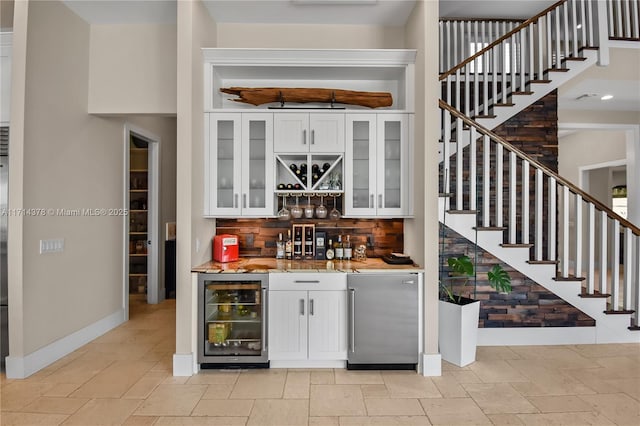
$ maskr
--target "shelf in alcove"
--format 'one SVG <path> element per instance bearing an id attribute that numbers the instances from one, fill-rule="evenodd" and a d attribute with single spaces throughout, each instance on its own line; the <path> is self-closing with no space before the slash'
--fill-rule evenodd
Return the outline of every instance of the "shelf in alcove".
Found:
<path id="1" fill-rule="evenodd" d="M 137 232 L 129 232 L 129 235 L 147 235 L 147 232 L 141 232 L 135 231 Z"/>

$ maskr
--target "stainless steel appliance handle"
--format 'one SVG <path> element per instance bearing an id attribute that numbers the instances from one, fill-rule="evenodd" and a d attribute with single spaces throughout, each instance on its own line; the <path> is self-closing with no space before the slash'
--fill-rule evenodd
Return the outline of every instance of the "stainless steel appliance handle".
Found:
<path id="1" fill-rule="evenodd" d="M 234 194 L 234 208 L 237 208 L 238 206 L 238 194 L 236 194 L 238 193 Z"/>
<path id="2" fill-rule="evenodd" d="M 373 208 L 374 206 L 374 194 L 372 194 L 374 193 L 370 194 L 370 201 L 369 208 Z"/>
<path id="3" fill-rule="evenodd" d="M 314 315 L 314 299 L 310 299 L 310 303 L 309 307 L 310 315 Z"/>
<path id="4" fill-rule="evenodd" d="M 243 208 L 247 208 L 247 195 L 245 192 L 243 195 Z"/>
<path id="5" fill-rule="evenodd" d="M 311 144 L 315 144 L 315 130 L 311 130 Z"/>
<path id="6" fill-rule="evenodd" d="M 382 194 L 379 194 L 379 198 L 378 207 L 381 208 L 382 208 Z"/>
<path id="7" fill-rule="evenodd" d="M 415 281 L 413 280 L 403 280 L 402 283 L 405 284 L 410 285 L 415 284 Z"/>
<path id="8" fill-rule="evenodd" d="M 306 144 L 307 136 L 307 131 L 305 130 L 307 129 L 303 130 L 303 144 L 307 145 Z"/>
<path id="9" fill-rule="evenodd" d="M 304 299 L 300 299 L 299 302 L 300 300 L 300 315 L 304 315 L 305 314 Z"/>
<path id="10" fill-rule="evenodd" d="M 350 342 L 351 352 L 355 352 L 355 289 L 350 289 L 351 299 L 351 320 L 350 318 L 351 326 L 351 331 Z"/>
<path id="11" fill-rule="evenodd" d="M 262 343 L 263 341 L 262 350 L 266 351 L 268 346 L 267 321 L 267 306 L 268 306 L 266 298 L 267 296 L 267 290 L 264 286 L 262 289 L 262 297 L 261 301 L 262 305 L 261 309 L 262 313 Z"/>
<path id="12" fill-rule="evenodd" d="M 305 283 L 320 283 L 320 281 L 318 280 L 295 280 L 294 283 L 304 284 Z"/>

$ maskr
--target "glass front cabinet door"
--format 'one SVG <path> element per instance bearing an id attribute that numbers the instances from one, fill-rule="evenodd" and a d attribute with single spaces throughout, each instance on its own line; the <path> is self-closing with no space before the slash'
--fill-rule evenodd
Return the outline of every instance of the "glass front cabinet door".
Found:
<path id="1" fill-rule="evenodd" d="M 347 164 L 345 216 L 354 217 L 405 217 L 411 215 L 409 195 L 410 172 L 409 161 L 410 144 L 408 127 L 409 119 L 407 114 L 352 114 L 347 116 L 346 131 L 347 142 L 346 159 Z"/>
<path id="2" fill-rule="evenodd" d="M 210 217 L 239 216 L 273 216 L 273 193 L 266 190 L 273 187 L 273 166 L 270 153 L 273 149 L 273 113 L 208 113 L 205 118 L 205 131 L 208 136 L 205 153 L 205 170 L 207 186 L 205 190 L 205 215 Z"/>

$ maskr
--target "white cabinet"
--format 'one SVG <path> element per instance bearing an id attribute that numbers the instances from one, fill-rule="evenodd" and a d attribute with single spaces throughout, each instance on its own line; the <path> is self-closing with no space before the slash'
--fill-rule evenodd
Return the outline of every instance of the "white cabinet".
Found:
<path id="1" fill-rule="evenodd" d="M 315 366 L 320 367 L 342 367 L 347 355 L 346 294 L 346 274 L 287 273 L 287 274 L 270 274 L 269 307 L 269 358 L 273 367 Z"/>
<path id="2" fill-rule="evenodd" d="M 205 117 L 205 130 L 207 141 L 205 145 L 205 216 L 215 217 L 234 216 L 264 217 L 273 215 L 273 113 L 207 113 Z"/>
<path id="3" fill-rule="evenodd" d="M 274 118 L 274 137 L 276 153 L 304 153 L 308 152 L 325 153 L 343 153 L 345 148 L 345 137 L 344 133 L 345 117 L 344 113 L 301 113 L 277 112 Z"/>
<path id="4" fill-rule="evenodd" d="M 412 149 L 410 114 L 347 114 L 346 118 L 345 191 L 345 216 L 356 217 L 406 217 L 413 215 L 410 197 L 412 174 L 410 156 Z"/>

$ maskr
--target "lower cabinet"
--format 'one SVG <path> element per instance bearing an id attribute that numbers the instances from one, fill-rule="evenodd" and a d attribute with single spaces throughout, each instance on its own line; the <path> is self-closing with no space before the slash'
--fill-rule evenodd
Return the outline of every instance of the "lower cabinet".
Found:
<path id="1" fill-rule="evenodd" d="M 269 295 L 269 358 L 272 367 L 318 366 L 341 367 L 347 358 L 346 277 L 342 274 L 302 274 L 288 273 L 285 277 L 271 276 Z"/>

